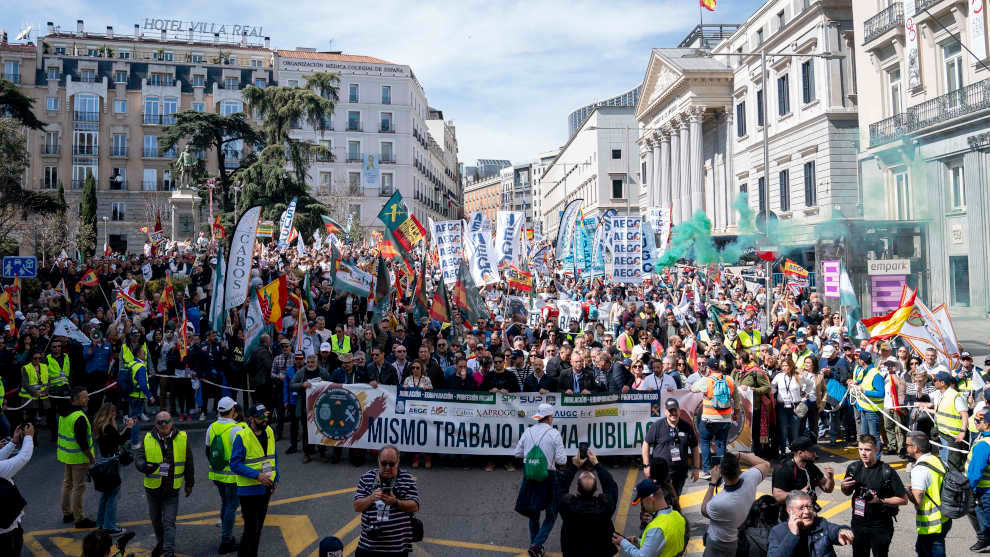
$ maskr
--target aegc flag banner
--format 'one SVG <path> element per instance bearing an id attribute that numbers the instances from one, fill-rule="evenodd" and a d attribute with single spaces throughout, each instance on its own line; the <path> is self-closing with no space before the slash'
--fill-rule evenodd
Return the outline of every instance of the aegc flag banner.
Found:
<path id="1" fill-rule="evenodd" d="M 261 214 L 262 206 L 254 206 L 244 212 L 238 221 L 232 238 L 226 272 L 224 273 L 225 287 L 225 311 L 238 307 L 247 299 L 247 293 L 250 280 L 250 272 L 258 222 Z"/>
<path id="2" fill-rule="evenodd" d="M 497 268 L 514 265 L 518 266 L 520 262 L 521 237 L 524 220 L 524 213 L 515 211 L 498 211 L 497 216 L 495 246 L 495 264 Z"/>
<path id="3" fill-rule="evenodd" d="M 342 385 L 323 381 L 312 383 L 306 392 L 308 443 L 321 445 L 373 449 L 392 444 L 403 450 L 432 453 L 493 455 L 512 455 L 522 433 L 536 423 L 531 417 L 542 402 L 554 406 L 553 427 L 560 431 L 567 454 L 576 454 L 579 443 L 586 442 L 597 455 L 638 455 L 648 428 L 655 421 L 664 419 L 664 403 L 669 398 L 677 398 L 683 420 L 694 428 L 693 417 L 701 402 L 703 395 L 685 390 L 666 392 L 639 392 L 626 394 L 574 395 L 527 393 L 499 393 L 403 389 L 382 385 L 375 389 L 366 384 Z M 742 392 L 743 408 L 741 421 L 733 424 L 729 434 L 730 449 L 743 450 L 751 446 L 751 391 Z"/>
<path id="4" fill-rule="evenodd" d="M 642 269 L 643 250 L 642 239 L 642 217 L 614 216 L 606 224 L 607 244 L 612 254 L 612 258 L 610 271 L 607 275 L 608 280 L 618 282 L 639 284 L 642 280 Z"/>
<path id="5" fill-rule="evenodd" d="M 457 271 L 463 256 L 462 237 L 463 226 L 461 220 L 433 222 L 430 218 L 431 232 L 434 244 L 437 250 L 438 259 L 444 282 L 449 286 L 455 284 Z"/>
<path id="6" fill-rule="evenodd" d="M 467 236 L 464 242 L 465 257 L 469 264 L 469 270 L 472 278 L 478 286 L 497 283 L 499 279 L 498 273 L 491 259 L 491 234 L 490 225 L 481 213 L 475 213 L 468 224 L 467 229 Z"/>
<path id="7" fill-rule="evenodd" d="M 281 250 L 286 247 L 288 238 L 292 227 L 297 200 L 297 198 L 294 198 L 283 213 L 280 219 L 279 231 L 279 237 L 277 245 L 277 249 Z"/>

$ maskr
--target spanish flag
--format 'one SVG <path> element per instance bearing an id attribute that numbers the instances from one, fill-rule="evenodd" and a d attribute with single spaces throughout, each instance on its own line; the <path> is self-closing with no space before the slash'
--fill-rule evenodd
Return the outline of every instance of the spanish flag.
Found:
<path id="1" fill-rule="evenodd" d="M 99 283 L 98 277 L 94 269 L 89 269 L 80 279 L 77 284 L 77 292 L 80 286 L 93 287 L 98 285 Z"/>
<path id="2" fill-rule="evenodd" d="M 709 11 L 714 12 L 716 7 L 717 0 L 699 0 L 701 6 Z"/>
<path id="3" fill-rule="evenodd" d="M 509 288 L 515 288 L 527 292 L 532 292 L 532 273 L 524 271 L 514 266 L 512 266 L 505 272 Z"/>
<path id="4" fill-rule="evenodd" d="M 807 278 L 809 274 L 808 271 L 790 259 L 785 259 L 784 263 L 782 266 L 782 271 L 784 274 L 802 278 Z"/>
<path id="5" fill-rule="evenodd" d="M 915 302 L 917 288 L 908 297 L 902 298 L 898 307 L 894 310 L 884 315 L 863 319 L 862 322 L 870 334 L 870 343 L 890 338 L 898 334 L 904 324 L 910 316 L 913 310 Z"/>
<path id="6" fill-rule="evenodd" d="M 279 323 L 284 315 L 289 296 L 288 292 L 286 276 L 283 275 L 262 288 L 258 289 L 256 294 L 263 314 L 267 322 L 272 323 Z"/>

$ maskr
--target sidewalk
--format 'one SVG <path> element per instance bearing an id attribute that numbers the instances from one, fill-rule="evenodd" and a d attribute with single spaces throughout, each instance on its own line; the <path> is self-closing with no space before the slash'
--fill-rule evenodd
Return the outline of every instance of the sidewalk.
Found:
<path id="1" fill-rule="evenodd" d="M 980 317 L 952 316 L 952 320 L 959 344 L 962 351 L 969 351 L 974 357 L 974 362 L 978 367 L 983 367 L 983 361 L 990 353 L 990 347 L 987 346 L 987 342 L 990 337 L 990 320 Z"/>

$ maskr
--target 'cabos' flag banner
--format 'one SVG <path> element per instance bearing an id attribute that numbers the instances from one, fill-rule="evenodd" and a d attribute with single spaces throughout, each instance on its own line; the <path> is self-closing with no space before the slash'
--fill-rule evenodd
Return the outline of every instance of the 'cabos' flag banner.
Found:
<path id="1" fill-rule="evenodd" d="M 238 307 L 246 301 L 247 297 L 253 253 L 256 237 L 256 233 L 261 212 L 262 206 L 258 205 L 250 208 L 243 213 L 237 223 L 232 238 L 225 276 L 225 312 Z"/>
<path id="2" fill-rule="evenodd" d="M 293 199 L 281 216 L 279 227 L 279 236 L 277 245 L 277 249 L 281 250 L 286 247 L 292 227 L 297 200 L 297 198 L 293 198 Z"/>
<path id="3" fill-rule="evenodd" d="M 580 442 L 586 441 L 597 455 L 638 455 L 649 426 L 655 421 L 664 419 L 664 401 L 670 397 L 678 399 L 683 418 L 693 424 L 696 413 L 700 412 L 701 394 L 686 391 L 593 395 L 563 395 L 559 394 L 464 392 L 406 389 L 380 385 L 377 389 L 365 384 L 343 385 L 327 382 L 314 382 L 306 392 L 308 442 L 319 445 L 374 449 L 390 443 L 403 450 L 431 453 L 497 455 L 513 455 L 521 434 L 536 422 L 531 417 L 542 402 L 554 406 L 553 427 L 560 431 L 567 454 L 576 454 Z M 743 451 L 751 446 L 751 391 L 741 392 L 744 408 L 742 422 L 733 424 L 729 434 L 730 448 Z"/>

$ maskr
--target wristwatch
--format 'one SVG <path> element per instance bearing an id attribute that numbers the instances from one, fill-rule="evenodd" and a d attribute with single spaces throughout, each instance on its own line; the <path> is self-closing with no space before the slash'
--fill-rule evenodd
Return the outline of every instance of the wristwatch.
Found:
<path id="1" fill-rule="evenodd" d="M 719 484 L 710 482 L 709 483 L 708 485 L 711 487 L 713 487 L 717 488 Z"/>

